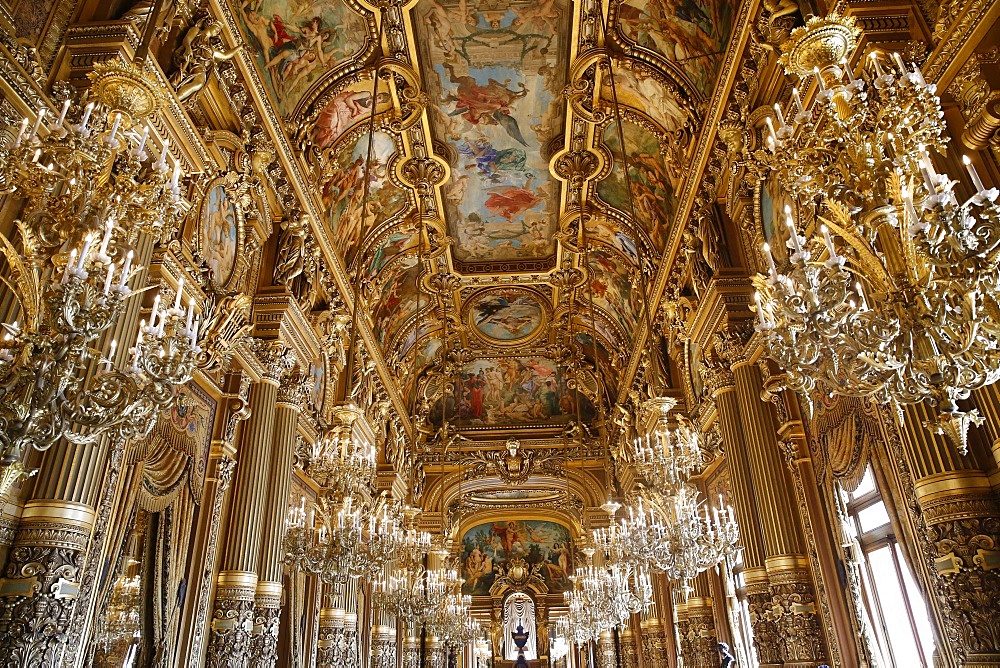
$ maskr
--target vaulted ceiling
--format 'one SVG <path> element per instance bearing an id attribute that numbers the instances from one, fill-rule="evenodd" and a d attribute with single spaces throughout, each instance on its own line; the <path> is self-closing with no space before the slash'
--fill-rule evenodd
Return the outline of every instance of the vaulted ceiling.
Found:
<path id="1" fill-rule="evenodd" d="M 608 4 L 554 0 L 423 0 L 379 10 L 355 0 L 246 0 L 235 10 L 277 114 L 282 117 L 315 186 L 315 203 L 349 277 L 363 281 L 362 304 L 385 361 L 413 407 L 430 395 L 431 416 L 445 414 L 468 434 L 513 428 L 547 433 L 564 428 L 578 414 L 593 420 L 595 392 L 616 396 L 633 361 L 644 319 L 642 289 L 652 289 L 654 274 L 677 240 L 676 227 L 698 180 L 694 165 L 734 24 L 735 8 L 726 0 L 612 0 Z M 420 236 L 419 216 L 428 230 Z M 592 379 L 595 365 L 603 382 Z"/>

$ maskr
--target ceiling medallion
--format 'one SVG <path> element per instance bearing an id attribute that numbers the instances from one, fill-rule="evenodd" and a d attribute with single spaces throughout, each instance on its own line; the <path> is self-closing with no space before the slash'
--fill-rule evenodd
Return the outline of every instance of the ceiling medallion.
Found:
<path id="1" fill-rule="evenodd" d="M 522 344 L 536 337 L 544 330 L 544 326 L 548 320 L 548 315 L 544 297 L 536 291 L 524 288 L 495 288 L 476 292 L 465 304 L 465 318 L 477 335 L 492 345 L 509 346 Z"/>

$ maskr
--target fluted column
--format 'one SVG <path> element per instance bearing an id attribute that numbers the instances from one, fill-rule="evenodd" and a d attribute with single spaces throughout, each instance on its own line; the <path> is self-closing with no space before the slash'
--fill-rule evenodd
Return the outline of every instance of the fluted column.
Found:
<path id="1" fill-rule="evenodd" d="M 1000 384 L 996 383 L 973 391 L 973 398 L 980 413 L 985 419 L 993 439 L 991 446 L 992 455 L 997 466 L 1000 467 Z"/>
<path id="2" fill-rule="evenodd" d="M 438 636 L 427 634 L 425 641 L 425 664 L 426 668 L 447 668 L 447 650 L 444 642 Z"/>
<path id="3" fill-rule="evenodd" d="M 358 614 L 359 608 L 358 579 L 350 579 L 345 586 L 344 601 L 343 641 L 342 666 L 346 668 L 359 668 L 359 635 L 358 628 L 359 618 Z"/>
<path id="4" fill-rule="evenodd" d="M 418 635 L 419 631 L 414 624 L 410 623 L 406 625 L 406 633 L 403 642 L 401 662 L 402 668 L 420 668 L 420 639 Z"/>
<path id="5" fill-rule="evenodd" d="M 317 668 L 337 668 L 342 665 L 342 653 L 344 614 L 343 609 L 323 607 L 320 612 L 319 623 L 319 635 L 317 657 Z"/>
<path id="6" fill-rule="evenodd" d="M 292 472 L 292 462 L 296 445 L 297 425 L 303 397 L 302 375 L 293 373 L 282 375 L 275 408 L 272 452 L 264 508 L 264 524 L 261 540 L 261 553 L 258 571 L 254 617 L 254 635 L 251 645 L 251 667 L 256 668 L 272 668 L 276 665 L 282 591 L 282 548 Z"/>
<path id="7" fill-rule="evenodd" d="M 764 666 L 781 664 L 779 637 L 771 613 L 771 596 L 765 561 L 766 552 L 760 520 L 757 510 L 756 489 L 751 472 L 747 444 L 745 440 L 734 375 L 725 359 L 721 359 L 708 366 L 707 384 L 718 410 L 718 420 L 722 434 L 730 480 L 730 497 L 736 516 L 739 528 L 753 639 L 759 661 Z"/>
<path id="8" fill-rule="evenodd" d="M 244 426 L 237 459 L 229 527 L 229 540 L 218 579 L 207 665 L 211 667 L 244 668 L 249 665 L 254 624 L 254 603 L 257 596 L 258 570 L 266 495 L 266 483 L 271 463 L 279 380 L 289 363 L 280 344 L 255 340 L 254 347 L 264 366 L 264 376 L 251 386 L 249 398 L 251 414 Z"/>
<path id="9" fill-rule="evenodd" d="M 770 604 L 763 602 L 758 592 L 758 604 L 771 608 L 757 613 L 772 617 L 776 627 L 780 655 L 767 657 L 792 666 L 811 666 L 824 663 L 828 655 L 816 606 L 816 597 L 809 562 L 807 558 L 791 481 L 777 438 L 778 428 L 773 408 L 762 400 L 763 380 L 760 369 L 743 357 L 741 332 L 720 334 L 718 349 L 723 358 L 732 364 L 742 427 L 755 494 L 755 509 L 760 518 L 763 543 L 766 555 L 764 563 L 770 587 Z"/>
<path id="10" fill-rule="evenodd" d="M 618 668 L 616 647 L 614 637 L 612 633 L 608 631 L 602 631 L 598 641 L 598 668 Z"/>
<path id="11" fill-rule="evenodd" d="M 923 538 L 935 560 L 931 576 L 937 590 L 927 597 L 936 600 L 944 623 L 942 637 L 950 654 L 962 665 L 975 667 L 1000 666 L 1000 634 L 997 630 L 997 602 L 1000 598 L 1000 511 L 983 464 L 976 461 L 975 452 L 963 456 L 951 442 L 923 427 L 933 416 L 930 408 L 923 403 L 905 407 L 902 434 L 907 459 L 914 478 L 915 494 L 925 526 Z"/>
<path id="12" fill-rule="evenodd" d="M 94 581 L 103 548 L 105 531 L 114 503 L 123 444 L 112 445 L 106 437 L 96 443 L 76 445 L 62 439 L 44 453 L 34 488 L 34 498 L 26 503 L 9 553 L 0 591 L 0 665 L 12 664 L 22 668 L 39 668 L 56 665 L 64 659 L 68 642 L 72 638 L 71 662 L 76 659 L 89 613 Z M 127 302 L 120 318 L 110 327 L 101 340 L 102 350 L 114 338 L 121 344 L 112 359 L 115 366 L 124 366 L 138 331 L 143 300 L 133 299 Z M 142 233 L 135 244 L 135 263 L 142 268 L 130 284 L 139 287 L 146 285 L 153 240 Z M 107 476 L 109 455 L 114 451 L 116 455 L 112 475 Z"/>

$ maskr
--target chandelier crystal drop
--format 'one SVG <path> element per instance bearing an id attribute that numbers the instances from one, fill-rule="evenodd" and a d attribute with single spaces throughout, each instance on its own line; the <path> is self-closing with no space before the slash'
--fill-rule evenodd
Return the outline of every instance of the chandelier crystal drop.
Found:
<path id="1" fill-rule="evenodd" d="M 819 391 L 855 396 L 885 394 L 905 405 L 930 400 L 937 411 L 926 426 L 948 437 L 964 453 L 967 449 L 967 427 L 983 420 L 976 411 L 962 412 L 956 404 L 974 389 L 1000 380 L 1000 191 L 985 188 L 969 158 L 964 159 L 973 195 L 964 201 L 959 198 L 956 181 L 935 169 L 931 153 L 945 154 L 947 134 L 935 86 L 925 82 L 918 67 L 907 66 L 899 55 L 873 51 L 863 60 L 857 77 L 847 63 L 860 32 L 850 17 L 813 18 L 790 35 L 781 61 L 789 75 L 815 80 L 818 91 L 813 105 L 806 107 L 795 89 L 791 109 L 775 108 L 777 126 L 768 118 L 767 149 L 756 155 L 800 206 L 818 206 L 819 218 L 813 230 L 798 230 L 790 208 L 786 208 L 789 260 L 779 265 L 767 245 L 768 276 L 756 276 L 757 330 L 765 336 L 770 354 L 786 371 L 788 386 L 807 395 Z"/>
<path id="2" fill-rule="evenodd" d="M 179 161 L 169 165 L 167 145 L 158 151 L 150 144 L 150 128 L 99 96 L 84 106 L 67 99 L 56 118 L 48 124 L 46 108 L 40 109 L 33 124 L 24 118 L 13 139 L 0 149 L 0 192 L 25 199 L 22 217 L 15 223 L 21 238 L 20 249 L 4 238 L 0 249 L 11 269 L 10 285 L 21 307 L 18 321 L 3 325 L 0 337 L 0 443 L 3 466 L 15 466 L 29 447 L 44 451 L 63 437 L 77 444 L 94 443 L 105 434 L 118 438 L 138 438 L 150 432 L 160 411 L 174 401 L 175 387 L 190 380 L 201 353 L 193 302 L 182 306 L 183 278 L 179 281 L 170 307 L 156 295 L 148 324 L 141 324 L 138 339 L 124 363 L 117 362 L 118 341 L 104 342 L 103 336 L 123 315 L 133 291 L 129 284 L 141 269 L 134 260 L 140 232 L 160 239 L 173 235 L 189 206 L 181 194 Z"/>

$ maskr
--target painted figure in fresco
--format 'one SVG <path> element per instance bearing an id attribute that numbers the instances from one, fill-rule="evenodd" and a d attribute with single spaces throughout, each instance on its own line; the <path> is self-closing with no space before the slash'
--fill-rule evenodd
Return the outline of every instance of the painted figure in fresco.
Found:
<path id="1" fill-rule="evenodd" d="M 483 205 L 492 212 L 500 216 L 509 222 L 544 201 L 531 188 L 531 183 L 534 175 L 532 173 L 525 181 L 524 187 L 520 188 L 513 186 L 501 186 L 488 189 L 490 193 Z"/>
<path id="2" fill-rule="evenodd" d="M 371 91 L 346 90 L 339 93 L 330 100 L 318 116 L 312 131 L 312 141 L 320 150 L 328 148 L 350 127 L 361 117 L 371 113 L 372 97 Z M 389 97 L 386 92 L 379 92 L 377 102 L 379 104 L 388 103 Z"/>
<path id="3" fill-rule="evenodd" d="M 469 394 L 469 398 L 470 410 L 473 417 L 480 418 L 483 416 L 483 389 L 486 385 L 482 370 L 477 375 L 467 380 L 465 384 Z"/>
<path id="4" fill-rule="evenodd" d="M 525 151 L 518 147 L 496 150 L 486 137 L 480 137 L 471 142 L 463 141 L 457 145 L 459 153 L 472 159 L 479 172 L 495 183 L 503 180 L 503 172 L 519 172 L 524 170 L 527 158 Z"/>
<path id="5" fill-rule="evenodd" d="M 455 93 L 449 93 L 445 101 L 455 103 L 455 110 L 449 113 L 450 117 L 458 115 L 473 125 L 500 125 L 509 135 L 523 146 L 527 145 L 516 120 L 511 114 L 511 106 L 515 100 L 525 97 L 529 93 L 522 82 L 518 91 L 508 89 L 509 81 L 501 83 L 491 78 L 487 86 L 480 86 L 473 76 L 458 76 L 450 63 L 444 62 L 443 66 L 449 74 L 451 83 L 458 85 Z"/>

